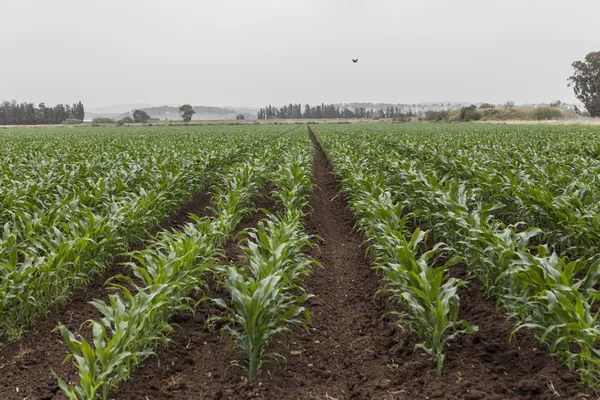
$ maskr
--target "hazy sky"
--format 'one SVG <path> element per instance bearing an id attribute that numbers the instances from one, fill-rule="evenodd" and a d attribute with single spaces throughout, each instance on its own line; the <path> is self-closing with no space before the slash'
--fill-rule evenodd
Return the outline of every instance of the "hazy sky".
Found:
<path id="1" fill-rule="evenodd" d="M 600 0 L 294 0 L 0 0 L 0 99 L 52 103 L 82 101 L 88 108 L 112 104 L 131 103 L 259 106 L 270 104 L 371 101 L 401 103 L 432 101 L 548 102 L 553 100 L 574 101 L 572 90 L 566 86 L 572 62 L 600 49 Z M 360 58 L 356 65 L 351 58 Z"/>

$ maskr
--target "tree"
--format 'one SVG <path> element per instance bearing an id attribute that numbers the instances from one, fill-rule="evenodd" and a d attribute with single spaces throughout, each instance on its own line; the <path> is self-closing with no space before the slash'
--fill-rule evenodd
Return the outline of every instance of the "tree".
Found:
<path id="1" fill-rule="evenodd" d="M 181 114 L 182 118 L 184 122 L 188 122 L 191 121 L 192 117 L 195 112 L 192 106 L 188 104 L 183 104 L 185 105 L 180 106 L 179 110 Z"/>
<path id="2" fill-rule="evenodd" d="M 241 114 L 237 114 L 236 116 L 236 120 L 245 120 L 245 116 L 244 115 L 240 113 Z"/>
<path id="3" fill-rule="evenodd" d="M 504 108 L 508 109 L 512 109 L 515 108 L 515 104 L 514 101 L 507 101 L 504 106 Z"/>
<path id="4" fill-rule="evenodd" d="M 482 109 L 494 109 L 495 107 L 496 106 L 490 103 L 484 103 L 482 104 L 481 104 L 479 108 Z"/>
<path id="5" fill-rule="evenodd" d="M 573 87 L 576 98 L 582 102 L 592 117 L 600 117 L 600 51 L 590 53 L 586 56 L 584 61 L 576 61 L 571 64 L 575 71 L 569 79 L 569 86 Z"/>
<path id="6" fill-rule="evenodd" d="M 150 116 L 145 111 L 141 110 L 134 110 L 133 114 L 133 118 L 136 123 L 143 123 L 149 120 L 150 118 Z"/>

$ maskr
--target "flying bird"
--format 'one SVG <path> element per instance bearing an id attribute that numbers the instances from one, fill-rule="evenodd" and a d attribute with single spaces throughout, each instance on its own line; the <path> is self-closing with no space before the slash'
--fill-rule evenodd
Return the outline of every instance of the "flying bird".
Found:
<path id="1" fill-rule="evenodd" d="M 352 59 L 353 63 L 357 63 L 358 61 L 358 59 Z"/>

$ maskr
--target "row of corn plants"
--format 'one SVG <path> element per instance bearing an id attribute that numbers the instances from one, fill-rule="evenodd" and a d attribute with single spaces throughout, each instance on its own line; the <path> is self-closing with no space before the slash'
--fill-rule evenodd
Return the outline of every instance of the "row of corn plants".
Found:
<path id="1" fill-rule="evenodd" d="M 354 154 L 375 173 L 385 169 L 387 180 L 396 193 L 440 237 L 444 237 L 465 259 L 472 273 L 484 283 L 489 293 L 497 297 L 500 303 L 517 322 L 514 333 L 522 328 L 530 328 L 538 339 L 565 362 L 568 367 L 579 372 L 582 380 L 595 387 L 599 387 L 600 353 L 595 347 L 600 334 L 594 303 L 599 296 L 595 287 L 600 279 L 600 260 L 569 260 L 550 251 L 546 245 L 530 246 L 530 240 L 540 233 L 540 229 L 531 227 L 524 230 L 518 225 L 506 225 L 493 214 L 502 206 L 495 203 L 483 203 L 478 198 L 478 190 L 444 176 L 440 177 L 432 170 L 423 169 L 414 161 L 408 160 L 387 147 L 375 149 L 377 141 L 373 136 L 351 137 L 335 138 L 332 132 L 325 129 L 321 139 L 333 146 L 343 147 L 345 152 Z"/>
<path id="2" fill-rule="evenodd" d="M 494 213 L 506 223 L 526 222 L 529 226 L 541 227 L 540 238 L 558 252 L 574 256 L 594 256 L 600 252 L 600 161 L 593 151 L 585 151 L 586 147 L 591 149 L 598 148 L 598 131 L 589 127 L 580 133 L 576 127 L 530 127 L 458 126 L 454 127 L 427 125 L 429 126 L 349 128 L 359 130 L 361 134 L 376 133 L 380 139 L 378 143 L 396 151 L 405 158 L 413 160 L 422 168 L 436 170 L 439 174 L 464 181 L 468 188 L 477 190 L 479 199 L 486 202 L 497 202 L 504 205 Z"/>
<path id="3" fill-rule="evenodd" d="M 465 280 L 447 276 L 449 268 L 461 261 L 461 257 L 453 255 L 454 251 L 441 242 L 429 248 L 426 244 L 428 232 L 416 228 L 412 233 L 407 225 L 410 216 L 405 213 L 403 203 L 398 201 L 386 183 L 383 175 L 375 173 L 366 166 L 359 153 L 341 143 L 333 144 L 325 140 L 324 144 L 335 174 L 342 179 L 343 190 L 348 195 L 349 205 L 357 219 L 357 228 L 363 235 L 373 255 L 376 269 L 382 270 L 386 285 L 382 291 L 392 296 L 403 308 L 403 313 L 392 313 L 417 333 L 421 341 L 416 347 L 422 349 L 436 364 L 437 372 L 441 374 L 446 350 L 448 343 L 460 334 L 469 334 L 477 331 L 478 327 L 458 318 L 460 302 L 457 289 L 467 283 Z"/>
<path id="4" fill-rule="evenodd" d="M 92 302 L 104 316 L 100 321 L 89 321 L 93 339 L 91 344 L 84 338 L 78 337 L 63 326 L 58 327 L 71 353 L 70 357 L 79 369 L 79 385 L 71 386 L 58 377 L 60 388 L 72 399 L 108 399 L 109 393 L 122 381 L 128 378 L 135 367 L 145 358 L 152 354 L 157 345 L 168 340 L 168 334 L 173 330 L 168 319 L 179 311 L 191 309 L 206 299 L 202 294 L 206 286 L 205 280 L 206 274 L 211 273 L 224 244 L 243 217 L 254 210 L 253 201 L 261 192 L 278 151 L 275 145 L 260 155 L 255 155 L 252 160 L 235 165 L 222 176 L 222 182 L 214 189 L 213 210 L 215 217 L 193 217 L 196 222 L 186 224 L 181 230 L 160 232 L 154 243 L 142 250 L 129 253 L 134 261 L 128 264 L 132 269 L 135 279 L 119 276 L 129 284 L 111 284 L 119 292 L 111 295 L 108 303 L 96 300 Z"/>
<path id="5" fill-rule="evenodd" d="M 268 347 L 279 335 L 291 332 L 291 325 L 305 325 L 310 319 L 310 312 L 301 304 L 311 297 L 302 287 L 302 278 L 309 272 L 316 261 L 302 252 L 305 247 L 312 245 L 310 236 L 304 232 L 302 223 L 313 187 L 312 175 L 313 157 L 312 145 L 305 134 L 298 144 L 283 155 L 281 166 L 274 172 L 272 198 L 277 212 L 265 211 L 268 216 L 259 222 L 257 228 L 249 230 L 242 246 L 248 264 L 241 266 L 223 266 L 219 268 L 223 277 L 222 284 L 230 294 L 230 300 L 214 299 L 216 303 L 226 311 L 226 316 L 212 318 L 212 323 L 220 322 L 223 326 L 221 333 L 227 333 L 235 346 L 245 353 L 246 359 L 234 363 L 246 369 L 251 380 L 266 362 L 282 356 L 269 351 Z"/>
<path id="6" fill-rule="evenodd" d="M 234 132 L 222 138 L 214 133 L 204 138 L 192 140 L 196 146 L 193 151 L 184 149 L 180 142 L 182 137 L 195 138 L 187 133 L 166 139 L 154 135 L 138 138 L 126 135 L 122 137 L 110 132 L 94 136 L 78 135 L 46 138 L 46 132 L 32 134 L 38 141 L 29 142 L 27 134 L 13 137 L 9 143 L 22 152 L 31 149 L 39 158 L 29 160 L 31 164 L 16 162 L 15 172 L 0 178 L 0 198 L 4 206 L 0 211 L 4 225 L 0 237 L 0 343 L 9 342 L 17 338 L 34 323 L 38 315 L 46 313 L 63 301 L 76 289 L 86 286 L 93 276 L 101 274 L 117 254 L 148 235 L 148 231 L 194 194 L 200 191 L 213 181 L 217 173 L 266 139 L 263 135 L 250 141 L 244 139 L 241 132 Z M 77 146 L 81 152 L 68 152 L 72 146 Z"/>

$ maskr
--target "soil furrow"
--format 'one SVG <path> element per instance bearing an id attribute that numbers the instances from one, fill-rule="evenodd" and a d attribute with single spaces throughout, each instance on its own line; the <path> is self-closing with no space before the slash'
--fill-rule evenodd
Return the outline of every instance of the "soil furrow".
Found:
<path id="1" fill-rule="evenodd" d="M 119 256 L 101 277 L 94 278 L 90 285 L 74 294 L 66 303 L 50 314 L 39 317 L 37 326 L 25 333 L 21 339 L 0 348 L 0 399 L 43 399 L 64 398 L 59 392 L 58 384 L 51 372 L 54 371 L 67 380 L 77 380 L 77 371 L 70 361 L 64 363 L 68 350 L 59 332 L 52 331 L 57 325 L 62 324 L 75 332 L 88 320 L 101 318 L 101 314 L 89 301 L 96 299 L 106 300 L 111 292 L 105 284 L 106 280 L 118 274 L 130 275 L 130 270 L 120 265 L 127 259 Z M 158 227 L 153 230 L 152 235 L 163 229 L 173 229 L 192 221 L 187 214 L 205 215 L 205 209 L 210 203 L 211 196 L 206 192 L 194 197 L 175 214 L 164 220 Z M 139 243 L 132 247 L 138 250 L 144 247 L 146 243 Z"/>

